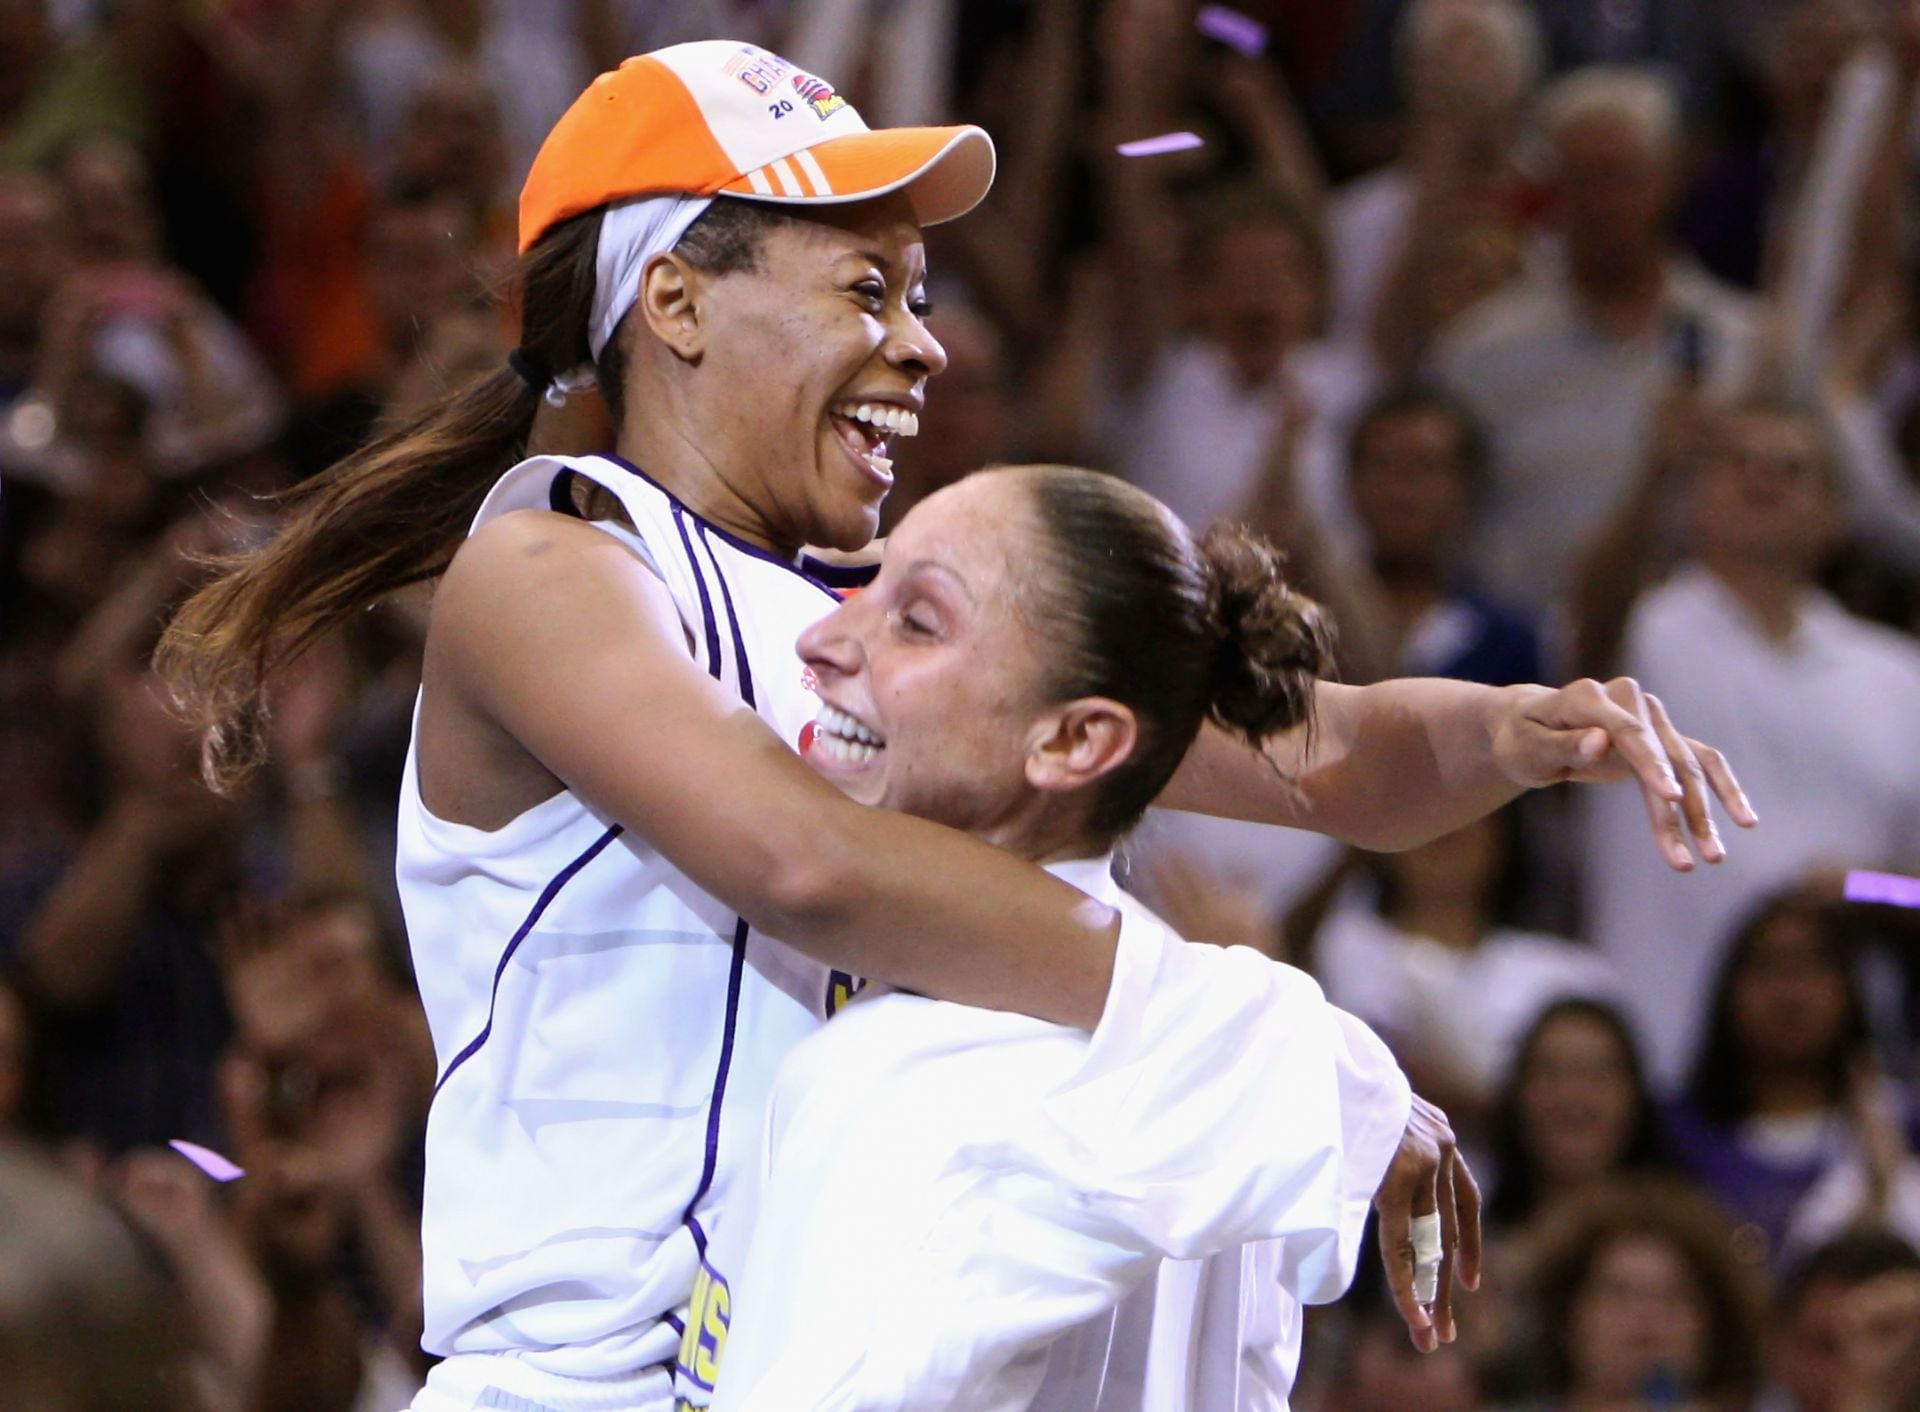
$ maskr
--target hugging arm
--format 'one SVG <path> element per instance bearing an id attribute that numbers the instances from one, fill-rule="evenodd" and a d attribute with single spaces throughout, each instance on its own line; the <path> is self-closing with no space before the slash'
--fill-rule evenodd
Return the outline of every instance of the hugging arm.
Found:
<path id="1" fill-rule="evenodd" d="M 1658 699 L 1627 677 L 1603 683 L 1583 679 L 1556 691 L 1542 686 L 1491 687 L 1433 679 L 1402 679 L 1358 687 L 1322 682 L 1316 687 L 1314 727 L 1282 733 L 1258 751 L 1209 725 L 1158 801 L 1164 807 L 1314 830 L 1378 852 L 1416 847 L 1497 809 L 1527 789 L 1564 781 L 1634 780 L 1643 797 L 1654 837 L 1669 865 L 1682 872 L 1694 866 L 1689 843 L 1710 863 L 1725 855 L 1710 812 L 1712 798 L 1743 828 L 1759 822 L 1722 755 L 1711 747 L 1680 734 Z"/>
<path id="2" fill-rule="evenodd" d="M 517 512 L 485 526 L 462 549 L 438 590 L 426 688 L 495 736 L 503 757 L 526 769 L 526 757 L 640 837 L 754 927 L 827 964 L 939 997 L 1091 1029 L 1105 1004 L 1119 922 L 1115 913 L 1040 869 L 943 826 L 854 803 L 815 774 L 758 716 L 699 669 L 687 652 L 682 627 L 664 586 L 618 541 L 587 524 L 548 512 Z"/>

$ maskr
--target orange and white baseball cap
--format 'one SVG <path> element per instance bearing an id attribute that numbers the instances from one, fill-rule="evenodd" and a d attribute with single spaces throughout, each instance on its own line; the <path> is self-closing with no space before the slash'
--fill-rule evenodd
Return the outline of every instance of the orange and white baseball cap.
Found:
<path id="1" fill-rule="evenodd" d="M 957 218 L 980 202 L 994 179 L 995 155 L 990 137 L 976 125 L 871 130 L 829 83 L 756 46 L 718 39 L 680 44 L 629 59 L 596 79 L 555 125 L 533 162 L 519 202 L 519 247 L 523 253 L 557 223 L 601 205 L 646 195 L 725 196 L 798 204 L 841 203 L 905 190 L 923 226 Z"/>

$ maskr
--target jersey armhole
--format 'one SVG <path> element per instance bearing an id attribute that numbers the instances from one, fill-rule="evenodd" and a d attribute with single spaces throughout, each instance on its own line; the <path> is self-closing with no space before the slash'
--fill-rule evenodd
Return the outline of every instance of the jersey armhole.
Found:
<path id="1" fill-rule="evenodd" d="M 665 582 L 665 576 L 655 555 L 645 541 L 631 526 L 614 520 L 597 519 L 586 522 L 593 527 L 615 538 L 632 550 L 655 576 Z"/>

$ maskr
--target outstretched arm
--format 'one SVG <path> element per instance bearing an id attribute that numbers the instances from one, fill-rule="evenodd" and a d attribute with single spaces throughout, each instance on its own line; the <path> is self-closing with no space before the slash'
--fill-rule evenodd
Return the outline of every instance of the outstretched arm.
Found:
<path id="1" fill-rule="evenodd" d="M 1320 683 L 1313 730 L 1287 732 L 1258 752 L 1213 727 L 1206 728 L 1159 801 L 1161 806 L 1317 831 L 1372 850 L 1391 851 L 1417 846 L 1494 811 L 1527 789 L 1568 780 L 1591 782 L 1634 779 L 1643 793 L 1655 839 L 1671 867 L 1685 872 L 1694 866 L 1689 841 L 1709 863 L 1725 856 L 1710 813 L 1710 795 L 1744 828 L 1758 820 L 1720 752 L 1680 734 L 1658 700 L 1626 677 L 1604 684 L 1584 679 L 1556 691 L 1539 685 L 1496 688 L 1436 679 L 1403 679 L 1362 687 Z"/>

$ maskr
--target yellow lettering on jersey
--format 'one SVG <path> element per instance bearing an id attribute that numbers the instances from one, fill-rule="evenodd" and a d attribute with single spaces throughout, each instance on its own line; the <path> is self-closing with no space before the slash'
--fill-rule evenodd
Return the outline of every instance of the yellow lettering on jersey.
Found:
<path id="1" fill-rule="evenodd" d="M 704 1381 L 711 1384 L 716 1380 L 730 1322 L 730 1291 L 724 1280 L 715 1279 L 710 1286 L 703 1328 L 703 1335 L 696 1359 L 696 1370 Z"/>
<path id="2" fill-rule="evenodd" d="M 688 1308 L 678 1362 L 682 1368 L 691 1371 L 698 1347 L 701 1323 L 701 1314 L 705 1304 L 707 1290 L 711 1282 L 711 1277 L 704 1264 L 698 1272 Z"/>
<path id="3" fill-rule="evenodd" d="M 703 1262 L 698 1272 L 689 1304 L 678 1360 L 678 1372 L 704 1390 L 711 1390 L 717 1376 L 730 1324 L 731 1292 L 726 1281 Z"/>

